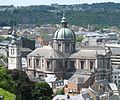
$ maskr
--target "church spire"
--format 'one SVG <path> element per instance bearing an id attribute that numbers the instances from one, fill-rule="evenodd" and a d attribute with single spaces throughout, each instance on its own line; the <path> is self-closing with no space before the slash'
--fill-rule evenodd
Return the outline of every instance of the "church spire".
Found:
<path id="1" fill-rule="evenodd" d="M 17 43 L 16 40 L 16 32 L 14 27 L 13 26 L 12 37 L 11 44 L 16 44 Z"/>
<path id="2" fill-rule="evenodd" d="M 63 13 L 63 17 L 61 23 L 63 28 L 67 28 L 67 22 L 65 17 L 65 13 Z"/>

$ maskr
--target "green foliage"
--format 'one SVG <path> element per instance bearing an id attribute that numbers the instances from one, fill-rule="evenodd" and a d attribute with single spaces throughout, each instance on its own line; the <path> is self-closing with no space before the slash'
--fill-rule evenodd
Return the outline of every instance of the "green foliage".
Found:
<path id="1" fill-rule="evenodd" d="M 8 74 L 8 71 L 5 67 L 1 66 L 0 67 L 0 87 L 12 93 L 16 92 L 15 91 L 15 86 L 16 88 L 15 83 L 12 79 Z"/>
<path id="2" fill-rule="evenodd" d="M 11 37 L 8 37 L 4 39 L 10 41 L 11 39 Z"/>
<path id="3" fill-rule="evenodd" d="M 5 39 L 4 36 L 0 36 L 0 42 L 4 40 Z"/>
<path id="4" fill-rule="evenodd" d="M 44 39 L 46 39 L 47 35 L 48 34 L 42 33 L 39 35 Z"/>
<path id="5" fill-rule="evenodd" d="M 1 88 L 0 89 L 0 96 L 3 96 L 4 98 L 4 100 L 15 100 L 15 95 Z"/>
<path id="6" fill-rule="evenodd" d="M 77 36 L 76 38 L 76 42 L 80 42 L 85 38 L 82 36 Z"/>
<path id="7" fill-rule="evenodd" d="M 64 95 L 64 90 L 59 88 L 56 90 L 56 95 Z"/>
<path id="8" fill-rule="evenodd" d="M 52 96 L 53 92 L 49 85 L 50 84 L 48 84 L 45 82 L 39 82 L 41 83 L 36 83 L 34 89 L 32 93 L 33 95 L 34 100 L 52 100 Z"/>
<path id="9" fill-rule="evenodd" d="M 16 86 L 17 88 L 16 94 L 18 98 L 18 95 L 20 95 L 22 100 L 31 100 L 32 98 L 32 93 L 33 83 L 31 82 L 30 81 L 27 75 L 24 71 L 20 71 L 16 69 L 12 70 L 10 70 L 9 73 L 10 75 L 16 83 L 18 85 Z"/>
<path id="10" fill-rule="evenodd" d="M 34 24 L 38 25 L 45 24 L 55 24 L 60 23 L 61 17 L 62 19 L 62 14 L 61 14 L 63 10 L 66 12 L 66 16 L 68 20 L 69 24 L 79 25 L 83 26 L 87 26 L 88 24 L 92 25 L 96 25 L 100 27 L 109 26 L 113 25 L 120 26 L 120 4 L 108 3 L 102 3 L 100 4 L 96 4 L 88 5 L 90 4 L 76 5 L 67 5 L 55 7 L 47 6 L 43 5 L 39 6 L 34 6 L 20 7 L 15 9 L 11 12 L 12 11 L 0 11 L 0 26 L 8 25 L 23 24 Z M 67 10 L 64 8 L 69 8 L 72 10 Z M 80 7 L 80 10 L 82 6 L 83 11 L 79 10 Z M 77 9 L 78 7 L 78 10 L 74 10 L 72 9 Z M 53 10 L 55 11 L 52 11 Z"/>

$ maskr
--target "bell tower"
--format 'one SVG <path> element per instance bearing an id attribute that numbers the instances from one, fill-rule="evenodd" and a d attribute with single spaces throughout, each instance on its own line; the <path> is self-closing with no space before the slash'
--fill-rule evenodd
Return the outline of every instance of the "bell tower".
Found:
<path id="1" fill-rule="evenodd" d="M 9 50 L 8 55 L 8 69 L 17 69 L 21 70 L 22 69 L 21 58 L 20 51 L 18 43 L 16 39 L 16 32 L 13 28 L 12 37 L 12 39 L 8 47 L 8 52 Z"/>

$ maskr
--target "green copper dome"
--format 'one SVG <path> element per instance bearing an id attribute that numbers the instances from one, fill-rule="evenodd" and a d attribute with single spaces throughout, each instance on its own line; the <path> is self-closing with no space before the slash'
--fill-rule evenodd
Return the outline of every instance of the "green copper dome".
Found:
<path id="1" fill-rule="evenodd" d="M 55 33 L 53 39 L 56 40 L 75 40 L 75 35 L 73 31 L 71 29 L 67 28 L 67 23 L 64 13 L 63 16 L 61 23 L 62 24 L 62 28 L 58 29 Z"/>
<path id="2" fill-rule="evenodd" d="M 68 28 L 61 28 L 57 30 L 54 35 L 53 39 L 66 40 L 72 40 L 70 39 L 74 40 L 75 39 L 75 35 L 73 31 Z"/>

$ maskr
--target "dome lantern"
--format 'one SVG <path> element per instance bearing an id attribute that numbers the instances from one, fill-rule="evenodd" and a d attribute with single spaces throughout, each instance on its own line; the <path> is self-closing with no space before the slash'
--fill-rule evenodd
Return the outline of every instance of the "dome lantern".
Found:
<path id="1" fill-rule="evenodd" d="M 63 17 L 61 23 L 63 28 L 67 28 L 67 23 L 64 12 L 63 14 Z"/>

